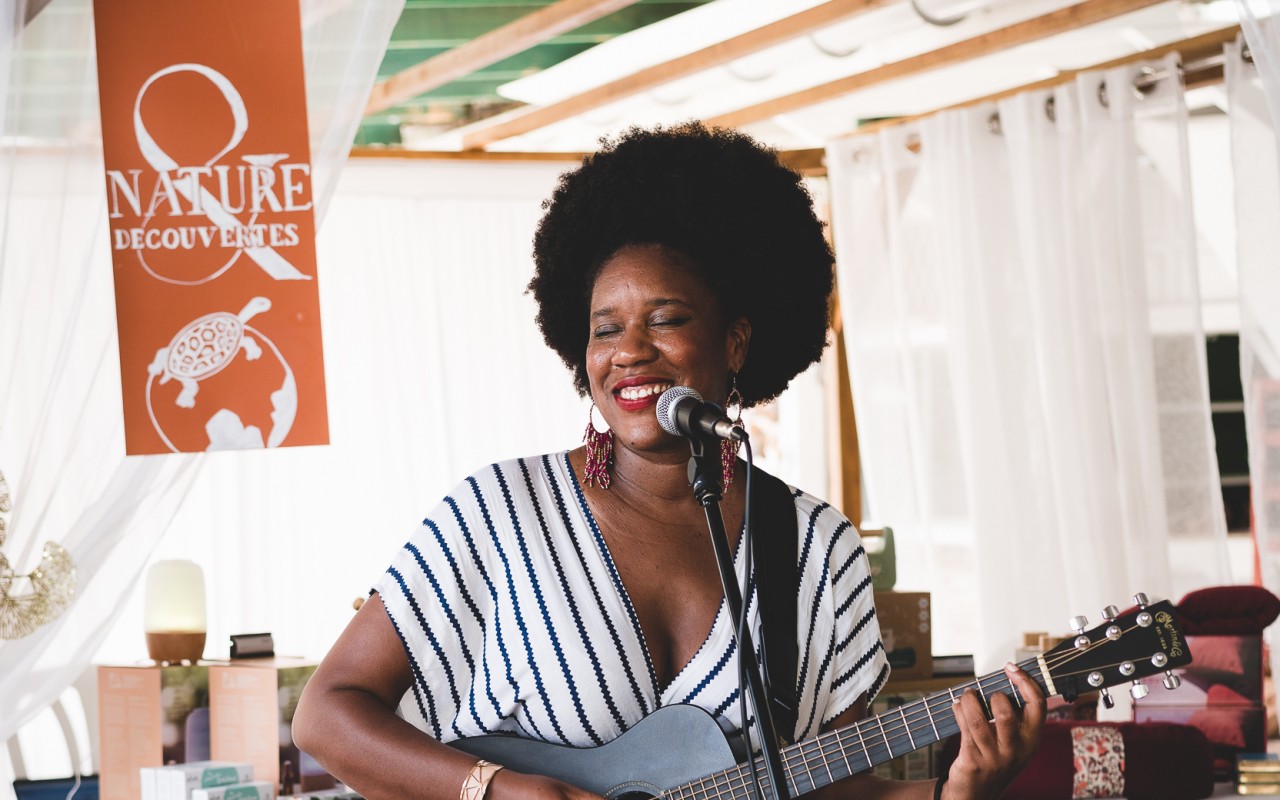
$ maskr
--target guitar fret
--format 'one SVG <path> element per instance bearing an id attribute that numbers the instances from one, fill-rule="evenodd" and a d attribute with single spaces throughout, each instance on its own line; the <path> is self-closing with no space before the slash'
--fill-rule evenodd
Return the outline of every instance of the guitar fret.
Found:
<path id="1" fill-rule="evenodd" d="M 906 715 L 906 710 L 907 706 L 903 706 L 899 708 L 899 712 L 902 717 L 912 752 L 916 749 L 916 747 L 912 733 L 910 723 Z"/>
<path id="2" fill-rule="evenodd" d="M 824 747 L 821 736 L 816 741 L 818 745 L 818 759 L 827 772 L 828 783 L 834 782 L 835 778 L 831 770 L 830 761 L 824 754 Z"/>
<path id="3" fill-rule="evenodd" d="M 845 763 L 847 771 L 851 774 L 855 771 L 846 751 L 844 746 L 843 737 L 839 736 L 838 733 L 834 733 L 830 736 L 836 744 L 839 750 L 841 759 Z"/>
<path id="4" fill-rule="evenodd" d="M 1006 676 L 1006 679 L 1013 697 L 1018 708 L 1021 708 L 1026 705 L 1017 688 L 1010 677 Z"/>
<path id="5" fill-rule="evenodd" d="M 801 765 L 804 769 L 807 775 L 812 788 L 816 788 L 817 784 L 809 767 L 809 760 L 803 751 L 806 745 L 802 743 L 799 748 L 799 753 L 801 757 Z"/>
<path id="6" fill-rule="evenodd" d="M 929 699 L 925 697 L 924 706 L 927 718 L 932 729 L 935 741 L 940 741 L 942 737 L 939 734 L 932 712 Z"/>
<path id="7" fill-rule="evenodd" d="M 870 752 L 867 746 L 861 729 L 862 725 L 861 723 L 855 723 L 854 730 L 857 734 L 860 742 L 863 753 L 866 755 L 869 767 L 871 763 Z"/>
<path id="8" fill-rule="evenodd" d="M 874 717 L 880 729 L 881 735 L 885 742 L 885 746 L 891 758 L 895 757 L 891 745 L 890 741 L 885 731 L 882 720 L 878 717 Z"/>

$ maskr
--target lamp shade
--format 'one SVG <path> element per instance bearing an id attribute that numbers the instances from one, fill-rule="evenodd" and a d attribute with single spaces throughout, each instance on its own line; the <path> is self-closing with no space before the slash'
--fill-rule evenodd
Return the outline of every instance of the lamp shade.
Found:
<path id="1" fill-rule="evenodd" d="M 144 620 L 149 656 L 154 660 L 163 662 L 196 661 L 203 655 L 207 626 L 204 576 L 201 568 L 193 562 L 185 560 L 156 561 L 147 572 L 144 602 Z"/>

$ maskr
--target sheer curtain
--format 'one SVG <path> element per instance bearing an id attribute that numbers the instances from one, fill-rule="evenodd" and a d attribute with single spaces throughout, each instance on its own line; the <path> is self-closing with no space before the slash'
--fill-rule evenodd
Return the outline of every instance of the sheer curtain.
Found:
<path id="1" fill-rule="evenodd" d="M 835 143 L 829 149 L 840 285 L 870 513 L 898 533 L 899 586 L 933 590 L 935 651 L 973 652 L 988 667 L 1011 656 L 1021 631 L 1061 629 L 1066 618 L 1114 603 L 1123 607 L 1135 590 L 1162 597 L 1226 579 L 1225 530 L 1210 423 L 1188 191 L 1185 107 L 1177 80 L 1161 80 L 1143 95 L 1133 88 L 1139 65 L 1079 76 L 1075 84 L 954 111 Z M 1148 65 L 1169 75 L 1173 62 Z"/>
<path id="2" fill-rule="evenodd" d="M 1280 169 L 1276 117 L 1269 109 L 1270 91 L 1256 49 L 1253 64 L 1241 58 L 1242 43 L 1238 41 L 1227 46 L 1225 71 L 1232 144 L 1240 305 L 1240 362 L 1245 411 L 1254 533 L 1259 551 L 1262 583 L 1274 592 L 1280 592 L 1280 317 L 1280 273 L 1276 264 L 1276 253 L 1280 251 Z M 1280 657 L 1273 641 L 1273 660 Z M 1265 20 L 1263 25 L 1274 25 L 1274 20 Z"/>
<path id="3" fill-rule="evenodd" d="M 203 459 L 196 456 L 124 457 L 110 252 L 105 212 L 90 0 L 54 0 L 24 26 L 28 2 L 6 3 L 5 24 L 12 24 L 11 50 L 0 52 L 0 106 L 6 110 L 0 159 L 0 218 L 3 224 L 0 278 L 0 464 L 12 488 L 15 506 L 4 552 L 20 574 L 30 570 L 44 541 L 58 541 L 71 553 L 79 572 L 75 602 L 61 617 L 25 638 L 0 643 L 0 742 L 36 715 L 84 670 L 126 602 L 146 560 L 196 478 Z M 304 34 L 317 198 L 329 196 L 403 0 L 304 0 Z"/>

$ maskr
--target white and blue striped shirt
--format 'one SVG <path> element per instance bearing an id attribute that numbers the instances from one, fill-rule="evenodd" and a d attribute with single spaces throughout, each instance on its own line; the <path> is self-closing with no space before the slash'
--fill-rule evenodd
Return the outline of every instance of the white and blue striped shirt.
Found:
<path id="1" fill-rule="evenodd" d="M 570 746 L 595 746 L 611 741 L 660 706 L 687 702 L 709 711 L 727 730 L 739 730 L 738 675 L 731 621 L 722 603 L 705 643 L 668 686 L 659 688 L 637 616 L 565 453 L 497 463 L 468 477 L 433 511 L 375 586 L 404 644 L 415 682 L 400 708 L 405 718 L 440 741 L 501 731 Z M 802 492 L 794 492 L 799 535 L 798 666 L 800 702 L 795 739 L 809 738 L 866 692 L 870 700 L 887 679 L 888 667 L 875 614 L 867 559 L 856 530 L 836 509 Z M 757 598 L 753 579 L 746 594 L 752 618 Z M 737 571 L 744 569 L 742 548 L 738 548 Z"/>

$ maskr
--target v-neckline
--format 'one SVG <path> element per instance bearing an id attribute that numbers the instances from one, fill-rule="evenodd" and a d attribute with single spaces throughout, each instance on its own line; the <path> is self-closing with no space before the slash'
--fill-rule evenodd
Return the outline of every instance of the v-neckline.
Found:
<path id="1" fill-rule="evenodd" d="M 607 542 L 587 501 L 585 493 L 569 458 L 569 451 L 562 453 L 563 466 L 573 486 L 584 521 L 591 532 L 596 546 L 612 579 L 615 595 L 625 608 L 649 675 L 651 689 L 656 707 L 667 705 L 672 700 L 670 696 L 684 677 L 708 649 L 708 645 L 721 636 L 722 620 L 725 616 L 726 602 L 722 595 L 708 632 L 696 651 L 673 675 L 665 687 L 659 687 L 655 665 L 645 634 L 629 592 L 618 570 Z M 741 530 L 734 546 L 733 561 L 735 576 L 741 570 L 738 561 L 743 536 Z"/>

